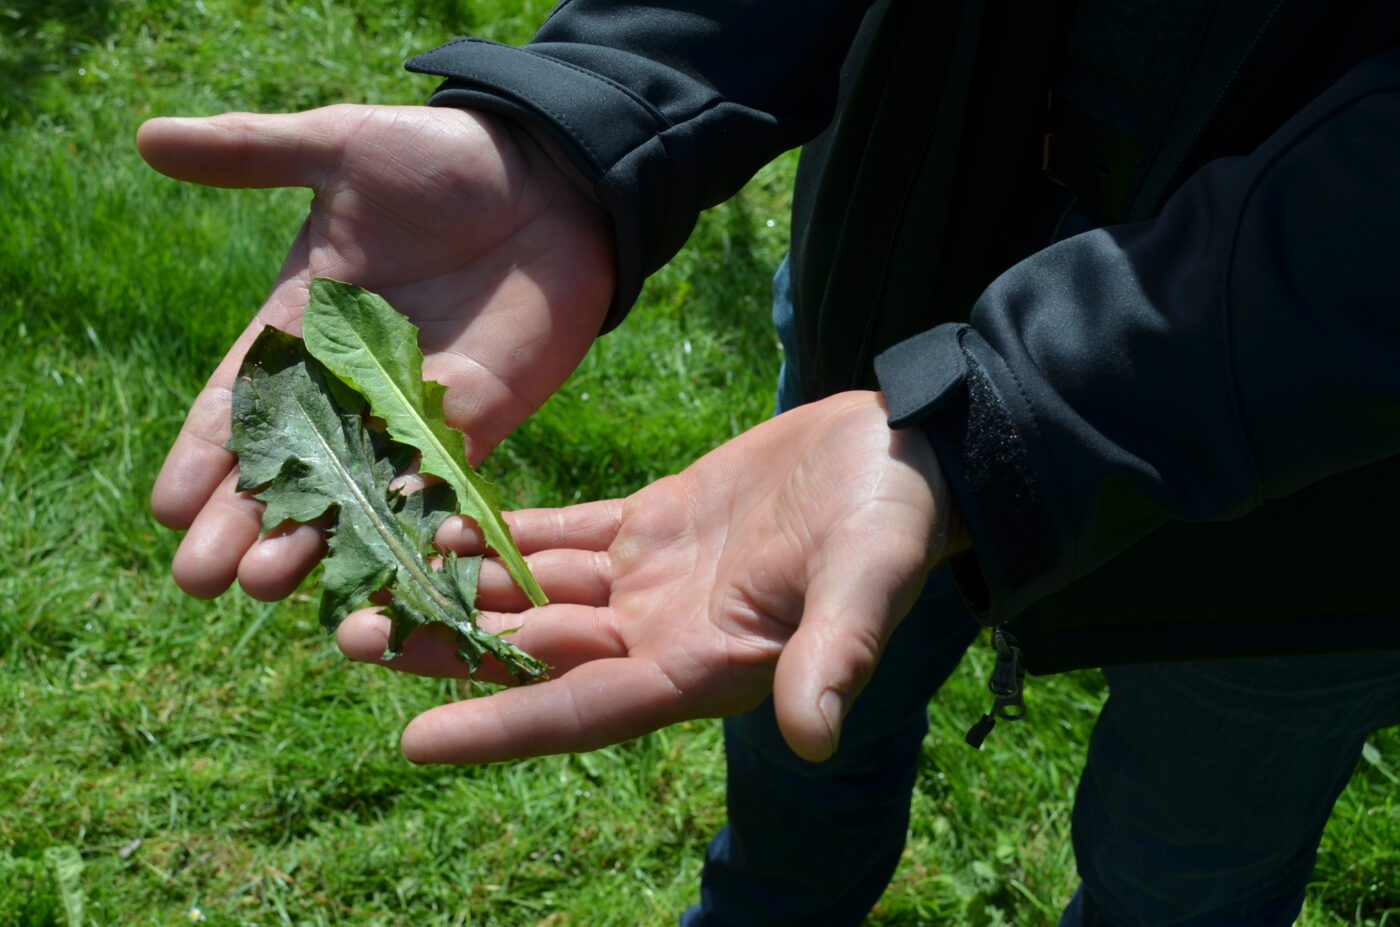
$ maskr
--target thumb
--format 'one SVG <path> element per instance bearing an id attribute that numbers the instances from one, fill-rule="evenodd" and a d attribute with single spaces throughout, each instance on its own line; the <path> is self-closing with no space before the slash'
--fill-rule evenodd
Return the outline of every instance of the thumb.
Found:
<path id="1" fill-rule="evenodd" d="M 177 179 L 217 187 L 254 188 L 294 186 L 316 187 L 339 160 L 347 129 L 343 107 L 331 107 L 294 114 L 231 113 L 203 118 L 160 117 L 145 122 L 138 130 L 136 140 L 141 155 L 155 170 Z"/>
<path id="2" fill-rule="evenodd" d="M 844 563 L 829 564 L 810 581 L 800 624 L 778 658 L 773 685 L 774 706 L 780 730 L 790 747 L 801 757 L 815 763 L 829 758 L 838 747 L 842 722 L 872 673 L 892 632 L 912 604 L 923 572 L 921 561 L 902 571 L 886 560 L 873 564 L 874 569 L 851 569 L 849 556 Z"/>

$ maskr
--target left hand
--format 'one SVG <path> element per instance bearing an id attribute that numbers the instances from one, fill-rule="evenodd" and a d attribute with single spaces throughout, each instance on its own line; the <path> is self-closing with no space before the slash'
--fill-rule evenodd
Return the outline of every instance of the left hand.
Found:
<path id="1" fill-rule="evenodd" d="M 429 710 L 412 721 L 403 735 L 403 752 L 415 762 L 475 764 L 544 754 L 585 751 L 631 738 L 681 720 L 729 715 L 755 707 L 772 691 L 780 728 L 797 755 L 818 762 L 836 750 L 842 718 L 873 671 L 886 641 L 917 595 L 928 570 L 947 552 L 951 511 L 942 473 L 926 439 L 917 429 L 890 430 L 881 394 L 854 391 L 795 409 L 741 434 L 682 471 L 623 499 L 509 514 L 512 531 L 553 604 L 531 611 L 500 566 L 487 562 L 481 577 L 482 625 L 491 630 L 518 628 L 511 640 L 555 667 L 553 679 Z M 465 676 L 448 636 L 432 626 L 415 631 L 392 667 L 424 675 Z M 349 617 L 338 632 L 341 649 L 352 659 L 378 663 L 387 639 L 388 619 L 368 609 Z M 438 542 L 464 553 L 480 553 L 480 540 L 464 520 L 454 519 L 439 533 Z M 482 678 L 506 681 L 483 667 Z"/>
<path id="2" fill-rule="evenodd" d="M 198 395 L 152 489 L 152 512 L 168 527 L 187 531 L 172 564 L 172 576 L 188 594 L 217 597 L 236 579 L 254 597 L 271 600 L 290 594 L 326 551 L 319 527 L 286 525 L 262 536 L 262 502 L 236 487 L 236 456 L 225 447 L 231 426 L 230 395 L 243 355 L 266 324 L 298 335 L 312 279 L 324 275 L 377 290 L 419 327 L 425 376 L 448 387 L 443 407 L 447 423 L 465 432 L 474 462 L 538 408 L 569 375 L 595 339 L 613 294 L 612 224 L 587 183 L 556 144 L 507 118 L 441 107 L 340 105 L 294 114 L 231 113 L 203 119 L 151 119 L 137 133 L 141 154 L 157 169 L 178 179 L 226 187 L 309 186 L 316 193 L 269 297 Z"/>

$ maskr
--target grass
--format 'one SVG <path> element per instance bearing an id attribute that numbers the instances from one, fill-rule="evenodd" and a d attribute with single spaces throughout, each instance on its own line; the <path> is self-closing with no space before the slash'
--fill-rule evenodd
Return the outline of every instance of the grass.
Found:
<path id="1" fill-rule="evenodd" d="M 209 924 L 662 925 L 694 900 L 703 844 L 722 821 L 723 772 L 717 725 L 698 721 L 599 752 L 463 770 L 410 767 L 397 752 L 397 732 L 413 713 L 461 694 L 460 684 L 395 676 L 344 662 L 317 627 L 309 594 L 268 606 L 233 592 L 210 604 L 183 598 L 166 576 L 177 538 L 156 526 L 145 508 L 150 483 L 193 392 L 266 290 L 307 200 L 303 191 L 227 192 L 180 185 L 154 175 L 137 158 L 130 138 L 142 118 L 158 114 L 299 108 L 344 100 L 420 102 L 432 80 L 400 73 L 402 59 L 460 31 L 517 41 L 548 11 L 545 2 L 334 3 L 0 0 L 0 340 L 0 511 L 0 924 L 70 924 L 67 905 L 82 901 L 85 924 L 175 924 L 198 910 Z M 779 358 L 766 320 L 766 280 L 784 247 L 791 156 L 764 170 L 739 199 L 706 215 L 687 250 L 650 284 L 631 324 L 600 342 L 566 389 L 494 455 L 487 469 L 516 504 L 555 504 L 632 491 L 763 418 Z M 905 861 L 872 924 L 1051 925 L 1074 883 L 1067 814 L 1088 729 L 1104 691 L 1096 673 L 1034 681 L 1035 724 L 999 730 L 981 755 L 956 742 L 984 706 L 985 654 L 975 651 L 934 707 Z M 1400 923 L 1400 815 L 1395 806 L 1400 740 L 1393 731 L 1377 736 L 1329 826 L 1304 924 L 1314 927 Z"/>

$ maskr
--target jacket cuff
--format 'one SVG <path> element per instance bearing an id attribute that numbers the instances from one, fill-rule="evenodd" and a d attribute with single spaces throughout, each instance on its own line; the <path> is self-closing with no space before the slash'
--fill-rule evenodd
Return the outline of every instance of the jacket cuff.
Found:
<path id="1" fill-rule="evenodd" d="M 618 177 L 636 174 L 618 166 L 630 166 L 669 124 L 665 117 L 626 88 L 599 75 L 535 51 L 472 38 L 462 38 L 416 56 L 404 64 L 408 71 L 448 77 L 429 99 L 428 105 L 475 109 L 499 114 L 531 124 L 557 141 L 589 181 L 613 220 L 617 266 L 614 296 L 601 331 L 607 332 L 620 323 L 638 296 L 646 276 L 655 269 L 649 262 L 639 189 L 634 180 L 619 182 Z M 682 243 L 690 228 L 679 231 Z"/>
<path id="2" fill-rule="evenodd" d="M 889 423 L 893 429 L 918 425 L 930 441 L 973 542 L 972 550 L 949 558 L 949 566 L 969 607 L 984 624 L 1001 624 L 1070 578 L 1070 545 L 1047 500 L 1055 494 L 1049 484 L 1050 464 L 1036 446 L 1031 410 L 1002 359 L 970 326 L 947 323 L 892 346 L 875 359 L 876 376 L 890 408 Z"/>

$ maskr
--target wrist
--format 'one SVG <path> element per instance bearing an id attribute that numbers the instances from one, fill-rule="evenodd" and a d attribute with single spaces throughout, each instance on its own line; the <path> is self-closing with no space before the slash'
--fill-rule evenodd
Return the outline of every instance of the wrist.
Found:
<path id="1" fill-rule="evenodd" d="M 929 540 L 927 566 L 931 569 L 948 557 L 971 549 L 972 543 L 968 529 L 950 489 L 946 476 L 929 439 L 918 425 L 892 429 L 899 455 L 925 481 L 933 498 L 934 520 Z"/>
<path id="2" fill-rule="evenodd" d="M 525 155 L 532 167 L 551 169 L 577 194 L 595 206 L 602 208 L 602 202 L 596 192 L 593 182 L 587 178 L 561 144 L 546 131 L 527 122 L 506 117 L 491 117 L 497 119 L 502 130 Z"/>

